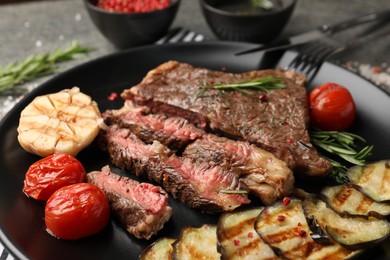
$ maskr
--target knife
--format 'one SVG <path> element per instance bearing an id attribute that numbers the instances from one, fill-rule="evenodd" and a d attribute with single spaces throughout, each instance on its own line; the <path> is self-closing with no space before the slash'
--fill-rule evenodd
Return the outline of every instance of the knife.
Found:
<path id="1" fill-rule="evenodd" d="M 385 10 L 367 14 L 343 21 L 332 25 L 323 25 L 317 29 L 313 30 L 297 35 L 291 37 L 287 39 L 277 41 L 273 43 L 267 45 L 263 45 L 243 51 L 239 52 L 235 54 L 236 56 L 256 52 L 263 51 L 267 51 L 267 52 L 285 49 L 292 47 L 315 40 L 321 38 L 330 36 L 336 33 L 359 25 L 370 22 L 379 21 L 384 21 L 390 19 L 390 10 Z"/>

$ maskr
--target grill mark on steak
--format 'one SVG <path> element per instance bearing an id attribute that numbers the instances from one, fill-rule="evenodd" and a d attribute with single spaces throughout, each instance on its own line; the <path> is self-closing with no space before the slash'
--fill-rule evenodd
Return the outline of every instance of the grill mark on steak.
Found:
<path id="1" fill-rule="evenodd" d="M 200 163 L 188 158 L 181 158 L 172 153 L 170 150 L 157 141 L 150 145 L 144 143 L 128 129 L 120 128 L 116 125 L 111 125 L 101 136 L 107 145 L 106 149 L 113 164 L 123 169 L 133 171 L 136 175 L 145 177 L 152 181 L 159 183 L 163 188 L 172 194 L 174 198 L 179 199 L 184 204 L 192 208 L 198 209 L 205 212 L 211 213 L 225 211 L 230 211 L 244 204 L 248 204 L 250 201 L 245 194 L 226 194 L 219 191 L 224 190 L 234 190 L 238 191 L 247 190 L 247 188 L 238 178 L 233 172 L 224 169 L 218 166 L 213 166 L 206 163 Z"/>
<path id="2" fill-rule="evenodd" d="M 279 199 L 289 195 L 292 191 L 294 184 L 294 177 L 292 172 L 284 161 L 278 159 L 270 153 L 254 145 L 250 145 L 248 142 L 234 141 L 223 137 L 219 137 L 211 134 L 205 134 L 202 138 L 189 145 L 183 152 L 183 156 L 197 160 L 209 162 L 229 169 L 238 174 L 240 179 L 245 183 L 253 194 L 260 198 L 264 204 L 269 205 Z"/>
<path id="3" fill-rule="evenodd" d="M 149 239 L 160 230 L 162 229 L 164 225 L 170 218 L 172 214 L 172 209 L 168 204 L 168 194 L 160 187 L 147 183 L 141 183 L 126 177 L 121 176 L 112 172 L 108 166 L 104 166 L 101 171 L 94 171 L 87 174 L 87 181 L 97 186 L 104 192 L 110 203 L 111 209 L 129 233 L 140 239 Z"/>
<path id="4" fill-rule="evenodd" d="M 316 150 L 311 144 L 307 128 L 309 121 L 307 98 L 307 93 L 304 85 L 305 77 L 292 71 L 278 70 L 272 70 L 254 71 L 237 74 L 223 72 L 194 67 L 188 64 L 171 61 L 159 66 L 148 73 L 141 83 L 123 92 L 122 97 L 127 100 L 131 100 L 137 104 L 150 107 L 152 111 L 166 114 L 170 116 L 182 116 L 202 128 L 207 127 L 212 131 L 238 140 L 246 140 L 272 153 L 278 158 L 286 162 L 292 170 L 312 176 L 322 176 L 330 170 L 332 166 L 328 160 L 321 158 Z M 282 77 L 287 88 L 266 93 L 266 102 L 259 98 L 264 92 L 252 90 L 253 95 L 249 95 L 239 91 L 225 91 L 203 88 L 209 84 L 222 84 L 257 79 L 265 76 Z M 309 149 L 303 148 L 299 143 L 305 144 Z"/>
<path id="5" fill-rule="evenodd" d="M 109 125 L 116 124 L 121 127 L 130 129 L 135 134 L 143 141 L 148 144 L 152 144 L 154 140 L 157 140 L 164 145 L 175 152 L 180 150 L 190 142 L 200 137 L 204 132 L 204 131 L 196 127 L 185 119 L 180 117 L 167 117 L 166 115 L 158 114 L 151 114 L 148 108 L 144 107 L 136 107 L 128 100 L 123 107 L 117 110 L 109 110 L 104 112 L 103 116 L 105 123 Z"/>

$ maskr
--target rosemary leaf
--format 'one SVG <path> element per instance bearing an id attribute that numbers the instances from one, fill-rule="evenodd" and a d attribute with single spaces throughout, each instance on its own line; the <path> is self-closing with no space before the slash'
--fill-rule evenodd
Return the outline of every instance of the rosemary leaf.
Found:
<path id="1" fill-rule="evenodd" d="M 337 145 L 329 145 L 329 150 L 333 152 L 338 154 L 349 155 L 356 155 L 356 151 L 352 149 L 348 146 L 346 146 L 347 149 L 342 148 Z"/>
<path id="2" fill-rule="evenodd" d="M 372 144 L 371 146 L 367 146 L 362 149 L 356 156 L 355 154 L 356 159 L 361 160 L 365 160 L 365 158 L 371 154 L 372 154 L 374 146 Z"/>
<path id="3" fill-rule="evenodd" d="M 235 83 L 223 84 L 208 85 L 204 87 L 207 88 L 222 90 L 235 90 L 242 91 L 248 89 L 265 91 L 267 92 L 271 90 L 280 89 L 282 89 L 286 87 L 286 86 L 281 78 L 271 77 L 273 76 L 267 76 L 269 77 L 265 77 L 253 80 L 239 82 Z"/>
<path id="4" fill-rule="evenodd" d="M 14 62 L 0 69 L 0 94 L 6 92 L 17 92 L 16 86 L 20 84 L 40 77 L 49 75 L 58 72 L 57 63 L 67 61 L 74 59 L 79 55 L 89 52 L 91 49 L 81 46 L 74 40 L 70 45 L 63 49 L 58 48 L 52 52 L 30 56 L 20 62 Z"/>
<path id="5" fill-rule="evenodd" d="M 364 165 L 365 161 L 360 160 L 355 158 L 354 156 L 343 154 L 339 154 L 339 157 L 343 158 L 346 161 L 355 165 Z"/>
<path id="6" fill-rule="evenodd" d="M 242 190 L 219 190 L 220 193 L 229 194 L 248 194 L 248 191 Z"/>

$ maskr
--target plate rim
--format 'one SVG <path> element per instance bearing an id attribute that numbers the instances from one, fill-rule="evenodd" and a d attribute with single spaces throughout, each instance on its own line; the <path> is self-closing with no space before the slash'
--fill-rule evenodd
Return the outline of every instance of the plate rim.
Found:
<path id="1" fill-rule="evenodd" d="M 0 128 L 2 131 L 7 122 L 14 115 L 16 111 L 21 109 L 27 101 L 37 96 L 37 94 L 61 78 L 73 73 L 75 71 L 81 70 L 89 66 L 94 63 L 104 62 L 104 61 L 124 56 L 132 55 L 134 53 L 145 51 L 151 49 L 170 48 L 174 48 L 178 46 L 186 48 L 203 48 L 208 46 L 212 46 L 216 47 L 220 46 L 240 48 L 251 48 L 257 44 L 239 42 L 223 41 L 204 41 L 202 42 L 176 43 L 161 45 L 152 45 L 142 46 L 107 54 L 99 57 L 88 60 L 56 74 L 51 77 L 32 90 L 25 94 L 22 100 L 15 104 L 12 108 L 0 121 Z M 12 237 L 7 235 L 4 231 L 3 224 L 0 222 L 0 240 L 5 249 L 13 256 L 19 259 L 29 259 L 12 241 Z M 340 69 L 345 73 L 348 73 L 357 77 L 364 81 L 368 84 L 380 90 L 390 99 L 390 94 L 373 82 L 362 76 L 350 70 L 335 63 L 327 61 L 325 64 L 330 64 Z"/>

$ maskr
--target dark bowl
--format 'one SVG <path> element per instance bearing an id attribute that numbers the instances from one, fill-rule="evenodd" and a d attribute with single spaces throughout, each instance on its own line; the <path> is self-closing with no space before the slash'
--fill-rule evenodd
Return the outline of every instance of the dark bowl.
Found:
<path id="1" fill-rule="evenodd" d="M 216 36 L 220 39 L 234 41 L 241 41 L 259 43 L 266 43 L 275 39 L 282 31 L 290 18 L 295 6 L 297 0 L 274 0 L 273 2 L 283 3 L 281 7 L 270 9 L 272 10 L 250 11 L 239 11 L 237 5 L 241 5 L 245 3 L 249 6 L 251 0 L 200 0 L 202 10 L 208 24 Z"/>
<path id="2" fill-rule="evenodd" d="M 166 34 L 173 21 L 176 16 L 180 2 L 180 0 L 172 0 L 171 5 L 164 9 L 145 13 L 135 13 L 127 14 L 123 13 L 109 12 L 96 6 L 98 0 L 84 0 L 85 6 L 93 23 L 106 39 L 119 49 L 125 49 L 131 47 L 149 44 L 153 43 Z"/>

